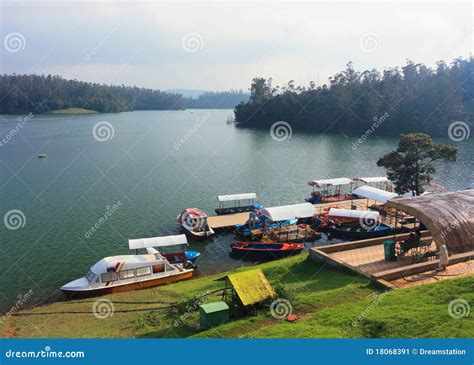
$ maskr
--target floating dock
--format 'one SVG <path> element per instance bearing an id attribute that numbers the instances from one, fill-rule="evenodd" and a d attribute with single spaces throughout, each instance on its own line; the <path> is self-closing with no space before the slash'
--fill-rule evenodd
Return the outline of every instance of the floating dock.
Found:
<path id="1" fill-rule="evenodd" d="M 212 216 L 208 216 L 208 224 L 212 229 L 217 230 L 224 230 L 232 227 L 238 224 L 245 224 L 249 217 L 249 212 L 245 212 L 243 213 L 239 213 L 226 215 Z M 362 198 L 364 199 L 357 199 L 326 203 L 318 204 L 314 205 L 318 214 L 325 213 L 328 209 L 332 207 L 336 207 L 344 209 L 351 209 L 351 205 L 356 206 L 358 210 L 364 210 L 371 206 L 381 204 L 375 201 L 376 200 Z"/>

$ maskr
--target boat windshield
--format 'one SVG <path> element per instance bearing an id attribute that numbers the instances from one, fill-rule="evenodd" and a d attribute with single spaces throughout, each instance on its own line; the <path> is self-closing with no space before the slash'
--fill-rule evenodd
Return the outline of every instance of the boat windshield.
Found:
<path id="1" fill-rule="evenodd" d="M 85 276 L 89 283 L 90 283 L 94 280 L 95 276 L 95 274 L 91 271 L 89 271 Z"/>

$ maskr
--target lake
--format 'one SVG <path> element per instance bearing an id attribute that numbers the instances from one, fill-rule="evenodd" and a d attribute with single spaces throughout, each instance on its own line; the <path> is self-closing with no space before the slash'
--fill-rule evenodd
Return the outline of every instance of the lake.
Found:
<path id="1" fill-rule="evenodd" d="M 378 157 L 397 146 L 398 138 L 384 138 L 373 135 L 354 149 L 353 145 L 360 136 L 319 135 L 304 133 L 281 134 L 276 130 L 273 138 L 270 131 L 239 129 L 225 121 L 234 114 L 232 110 L 187 110 L 183 111 L 138 111 L 125 113 L 63 116 L 34 116 L 28 121 L 19 122 L 16 116 L 0 116 L 0 135 L 4 140 L 0 150 L 0 204 L 2 218 L 13 209 L 19 219 L 3 222 L 17 230 L 7 229 L 6 224 L 0 224 L 0 307 L 4 309 L 14 304 L 18 296 L 32 290 L 34 303 L 60 297 L 57 290 L 61 285 L 86 273 L 91 265 L 103 257 L 128 252 L 128 239 L 181 233 L 175 217 L 186 207 L 200 207 L 210 215 L 217 206 L 216 195 L 249 192 L 257 192 L 261 205 L 270 206 L 302 202 L 311 190 L 306 181 L 325 178 L 385 175 L 385 171 L 375 165 Z M 199 261 L 201 275 L 250 264 L 229 258 L 231 235 L 224 235 L 203 243 L 192 243 L 191 247 L 204 253 Z M 457 143 L 461 155 L 457 163 L 440 166 L 435 179 L 449 190 L 464 189 L 473 179 L 474 144 L 468 140 Z M 37 158 L 43 152 L 47 158 Z M 454 143 L 448 139 L 439 141 Z"/>

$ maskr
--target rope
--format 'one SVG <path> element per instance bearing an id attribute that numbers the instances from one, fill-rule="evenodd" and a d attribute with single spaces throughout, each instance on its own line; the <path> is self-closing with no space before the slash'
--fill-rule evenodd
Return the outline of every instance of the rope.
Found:
<path id="1" fill-rule="evenodd" d="M 115 310 L 112 312 L 117 313 L 126 313 L 130 312 L 151 311 L 163 309 L 168 309 L 177 307 L 183 302 L 171 302 L 149 301 L 112 301 L 113 304 L 170 304 L 166 306 L 146 308 L 139 308 L 131 309 Z M 28 313 L 22 312 L 16 313 L 12 313 L 12 316 L 26 316 L 47 315 L 70 314 L 94 314 L 94 311 L 61 311 L 57 312 L 40 312 Z M 200 296 L 194 298 L 196 301 L 202 298 L 218 292 L 223 292 L 226 288 L 220 288 Z M 87 300 L 89 301 L 83 301 L 78 303 L 94 303 L 98 301 Z M 64 304 L 79 304 L 76 302 L 70 302 Z"/>

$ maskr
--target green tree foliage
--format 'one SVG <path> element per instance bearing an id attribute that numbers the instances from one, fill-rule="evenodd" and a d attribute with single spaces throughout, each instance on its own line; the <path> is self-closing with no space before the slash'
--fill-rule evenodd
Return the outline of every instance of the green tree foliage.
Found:
<path id="1" fill-rule="evenodd" d="M 457 148 L 451 145 L 434 143 L 432 139 L 429 135 L 421 133 L 411 133 L 409 134 L 402 134 L 397 149 L 384 155 L 377 161 L 377 165 L 385 167 L 387 170 L 388 178 L 394 182 L 396 192 L 402 194 L 411 191 L 417 196 L 424 192 L 423 186 L 430 183 L 436 170 L 433 163 L 438 160 L 447 161 L 456 161 L 457 157 Z"/>
<path id="2" fill-rule="evenodd" d="M 374 119 L 386 113 L 390 115 L 377 129 L 376 133 L 383 135 L 399 135 L 400 133 L 421 132 L 439 136 L 447 136 L 447 130 L 450 123 L 455 120 L 462 120 L 473 126 L 474 112 L 474 61 L 472 57 L 467 59 L 457 58 L 449 65 L 440 61 L 435 69 L 408 61 L 404 67 L 386 69 L 381 73 L 376 70 L 356 72 L 351 62 L 346 69 L 332 77 L 328 85 L 317 86 L 311 81 L 308 86 L 295 86 L 293 81 L 282 87 L 272 87 L 271 79 L 255 78 L 251 86 L 250 102 L 238 104 L 235 109 L 235 119 L 237 124 L 244 127 L 269 128 L 273 122 L 283 120 L 291 124 L 294 130 L 355 134 L 364 133 L 372 127 Z"/>
<path id="3" fill-rule="evenodd" d="M 75 107 L 89 109 L 101 112 L 118 112 L 136 110 L 172 110 L 185 108 L 185 99 L 179 94 L 173 94 L 151 89 L 123 86 L 115 86 L 102 84 L 83 82 L 75 80 L 65 80 L 59 76 L 29 75 L 17 75 L 0 75 L 0 114 L 18 114 L 31 112 L 36 113 L 47 112 L 53 110 Z"/>
<path id="4" fill-rule="evenodd" d="M 187 108 L 194 109 L 232 109 L 237 105 L 242 102 L 247 102 L 249 99 L 249 94 L 241 90 L 228 90 L 230 91 L 216 92 L 207 92 L 197 98 L 187 98 L 185 101 Z"/>

